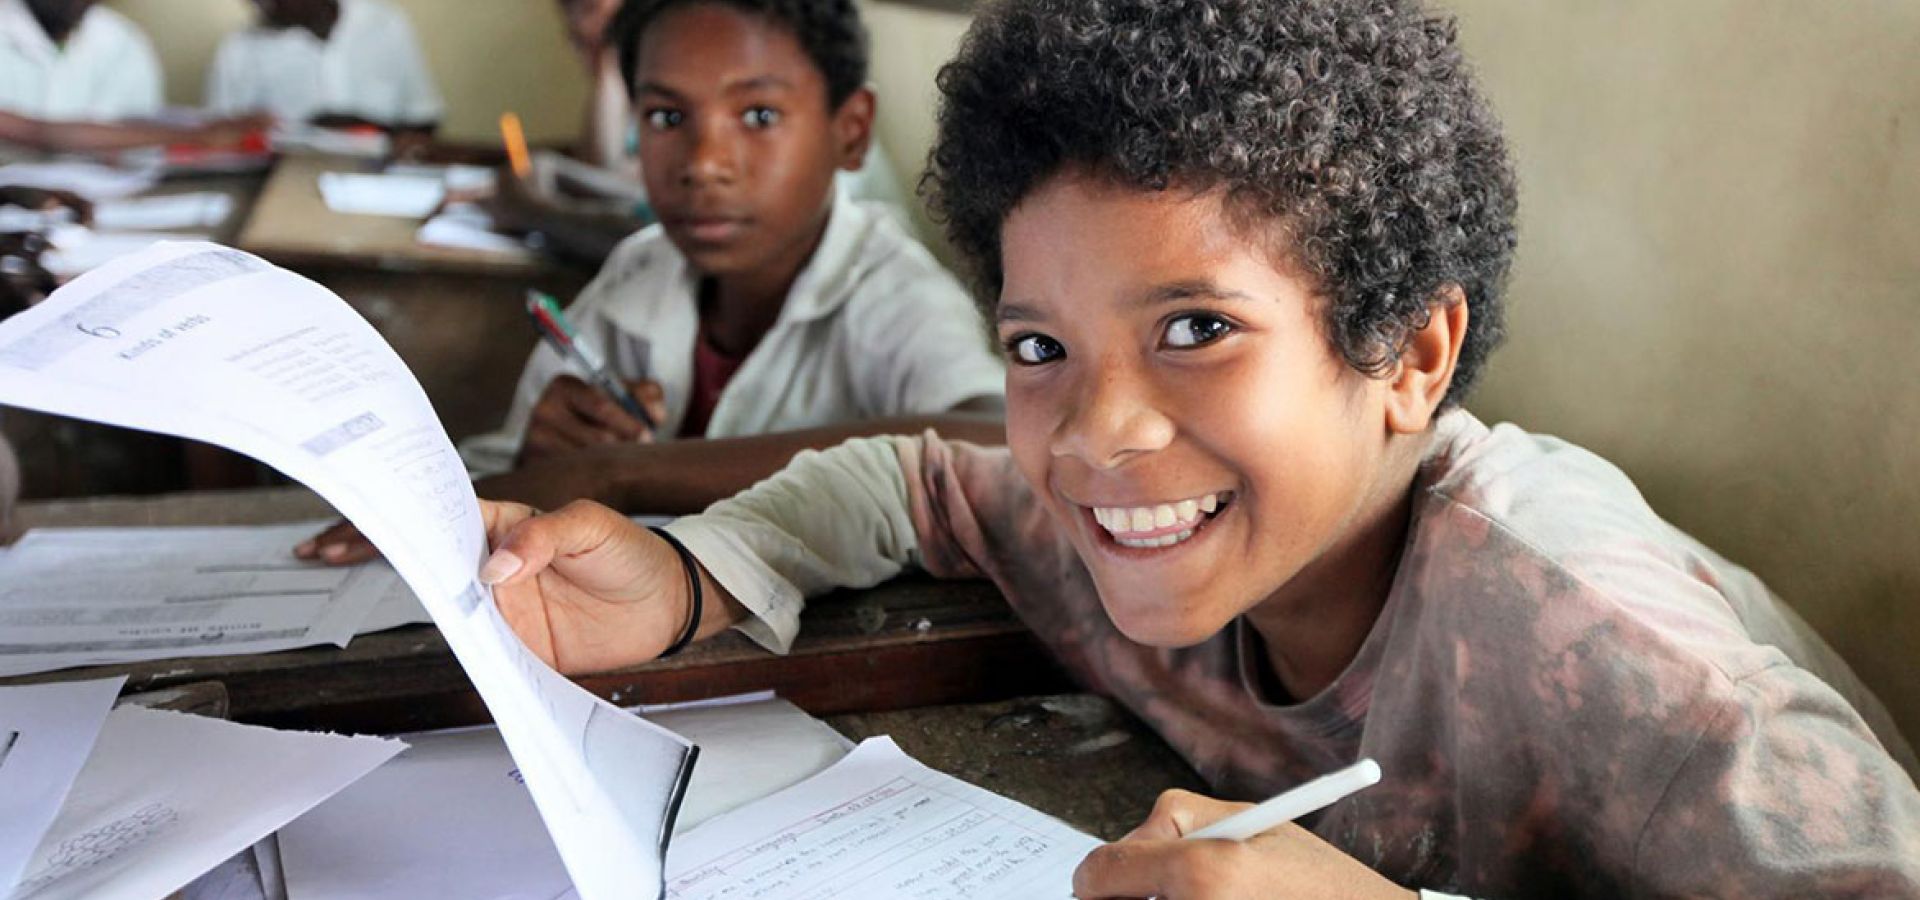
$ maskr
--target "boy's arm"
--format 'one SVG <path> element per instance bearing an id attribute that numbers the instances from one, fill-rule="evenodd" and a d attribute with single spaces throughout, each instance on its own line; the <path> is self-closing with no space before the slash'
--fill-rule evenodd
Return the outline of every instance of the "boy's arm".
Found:
<path id="1" fill-rule="evenodd" d="M 552 510 L 581 499 L 599 502 L 629 514 L 683 515 L 698 512 L 725 498 L 732 497 L 781 471 L 803 451 L 830 448 L 854 438 L 934 432 L 947 439 L 985 445 L 1004 444 L 1004 430 L 998 398 L 970 401 L 943 415 L 880 419 L 758 436 L 642 444 L 620 444 L 586 449 L 476 481 L 475 490 L 480 496 Z M 296 555 L 338 565 L 356 564 L 373 558 L 378 554 L 358 531 L 344 521 L 296 548 Z"/>

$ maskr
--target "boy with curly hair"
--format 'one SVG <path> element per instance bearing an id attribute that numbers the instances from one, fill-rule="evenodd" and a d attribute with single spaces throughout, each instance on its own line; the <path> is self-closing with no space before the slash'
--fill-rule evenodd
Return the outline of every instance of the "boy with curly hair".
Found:
<path id="1" fill-rule="evenodd" d="M 800 459 L 777 477 L 668 529 L 693 551 L 708 597 L 699 634 L 736 627 L 778 652 L 793 639 L 803 595 L 878 582 L 913 564 L 945 577 L 988 576 L 1062 661 L 1152 725 L 1226 798 L 1255 800 L 1369 756 L 1385 780 L 1310 820 L 1239 843 L 1177 839 L 1240 806 L 1171 792 L 1133 835 L 1091 853 L 1074 876 L 1077 897 L 1402 897 L 1445 890 L 1478 896 L 1920 896 L 1920 795 L 1906 771 L 1913 753 L 1843 663 L 1752 575 L 1660 520 L 1617 468 L 1563 441 L 1477 420 L 1459 405 L 1500 336 L 1502 292 L 1515 247 L 1515 181 L 1497 121 L 1473 84 L 1451 21 L 1407 0 L 1007 0 L 985 11 L 939 79 L 944 101 L 929 183 L 1009 357 L 1007 449 L 984 449 L 928 436 L 857 441 Z M 673 549 L 607 511 L 583 503 L 549 516 L 511 505 L 488 506 L 496 552 L 481 572 L 528 645 L 566 672 L 612 668 L 659 654 L 695 614 Z"/>

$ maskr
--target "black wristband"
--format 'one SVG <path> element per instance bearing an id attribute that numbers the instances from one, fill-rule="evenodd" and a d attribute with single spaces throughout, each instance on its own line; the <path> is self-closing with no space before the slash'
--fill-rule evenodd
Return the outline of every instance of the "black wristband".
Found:
<path id="1" fill-rule="evenodd" d="M 662 659 L 674 656 L 691 644 L 697 633 L 703 614 L 703 594 L 698 566 L 692 554 L 679 540 L 663 528 L 656 526 L 648 526 L 651 531 L 662 539 L 676 552 L 682 564 L 688 581 L 691 594 L 691 605 L 690 616 L 684 629 L 675 641 L 655 658 Z"/>

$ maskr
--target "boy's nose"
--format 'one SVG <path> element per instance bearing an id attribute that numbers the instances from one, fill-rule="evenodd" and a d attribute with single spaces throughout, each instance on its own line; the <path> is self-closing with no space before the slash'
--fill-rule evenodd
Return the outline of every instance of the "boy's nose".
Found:
<path id="1" fill-rule="evenodd" d="M 1162 413 L 1154 401 L 1153 392 L 1128 373 L 1111 369 L 1094 372 L 1070 395 L 1074 398 L 1059 420 L 1050 447 L 1055 457 L 1073 457 L 1096 469 L 1113 469 L 1140 455 L 1163 449 L 1171 442 L 1175 430 L 1172 420 Z"/>
<path id="2" fill-rule="evenodd" d="M 727 135 L 710 126 L 702 129 L 696 138 L 683 171 L 682 181 L 690 186 L 717 183 L 730 183 L 738 177 L 740 159 L 737 143 Z"/>

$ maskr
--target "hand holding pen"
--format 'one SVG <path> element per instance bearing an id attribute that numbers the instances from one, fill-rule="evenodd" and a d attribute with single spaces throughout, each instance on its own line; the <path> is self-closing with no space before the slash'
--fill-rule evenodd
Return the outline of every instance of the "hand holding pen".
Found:
<path id="1" fill-rule="evenodd" d="M 644 378 L 624 380 L 611 371 L 594 347 L 582 340 L 552 298 L 530 291 L 527 305 L 529 316 L 545 341 L 567 362 L 572 371 L 551 381 L 534 407 L 520 457 L 522 463 L 591 446 L 652 441 L 660 420 L 665 416 L 664 396 L 658 383 Z"/>

